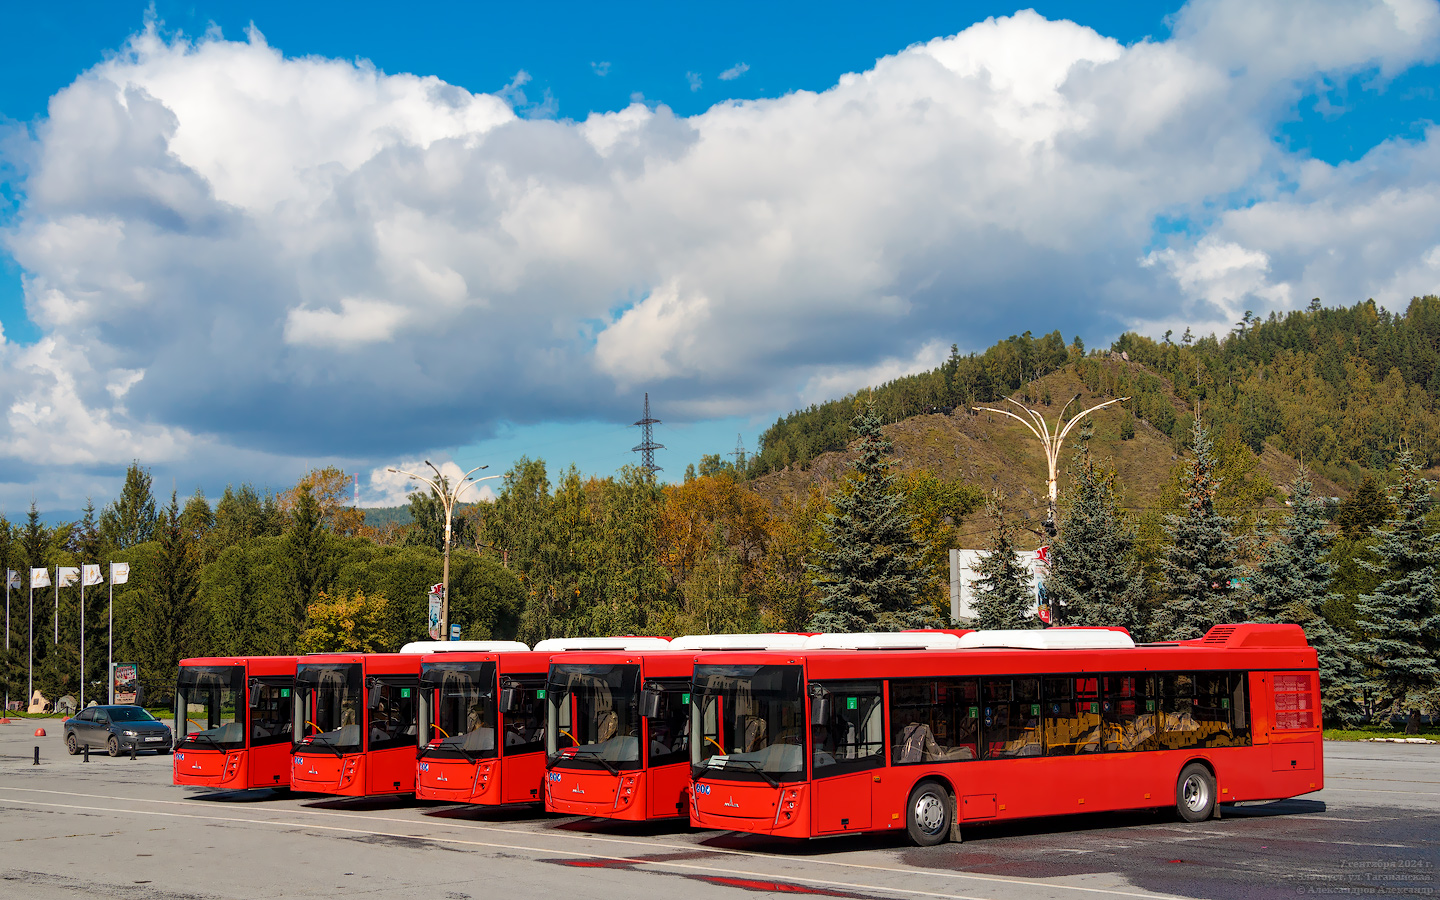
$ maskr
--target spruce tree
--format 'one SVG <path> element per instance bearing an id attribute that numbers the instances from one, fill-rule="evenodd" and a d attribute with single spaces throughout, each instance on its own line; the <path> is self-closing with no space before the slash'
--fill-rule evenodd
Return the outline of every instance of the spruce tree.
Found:
<path id="1" fill-rule="evenodd" d="M 179 660 L 193 651 L 205 649 L 197 646 L 199 632 L 197 596 L 199 581 L 196 547 L 191 532 L 182 525 L 178 496 L 172 493 L 171 503 L 159 513 L 154 532 L 156 550 L 152 565 L 147 567 L 144 589 L 138 593 L 134 622 L 130 626 L 131 640 L 146 681 L 173 684 Z"/>
<path id="2" fill-rule="evenodd" d="M 1260 623 L 1291 623 L 1300 625 L 1318 654 L 1324 718 L 1335 723 L 1353 716 L 1356 708 L 1354 701 L 1359 675 L 1348 636 L 1327 621 L 1325 607 L 1342 599 L 1332 589 L 1335 568 L 1328 557 L 1334 539 L 1327 531 L 1322 502 L 1313 496 L 1309 476 L 1302 466 L 1290 487 L 1290 512 L 1284 525 L 1264 549 L 1251 582 L 1248 620 Z"/>
<path id="3" fill-rule="evenodd" d="M 1184 490 L 1185 512 L 1167 516 L 1165 529 L 1173 544 L 1166 550 L 1162 568 L 1165 602 L 1155 611 L 1150 636 L 1159 640 L 1183 640 L 1201 637 L 1215 624 L 1234 620 L 1240 614 L 1243 593 L 1233 585 L 1244 572 L 1238 561 L 1240 540 L 1232 533 L 1235 520 L 1216 511 L 1214 499 L 1221 483 L 1216 472 L 1218 462 L 1207 430 L 1197 414 L 1191 430 L 1192 461 Z"/>
<path id="4" fill-rule="evenodd" d="M 115 549 L 124 550 L 152 539 L 157 520 L 156 505 L 152 492 L 152 475 L 135 462 L 127 470 L 126 477 L 119 497 L 105 508 L 100 517 L 100 531 L 108 545 Z"/>
<path id="5" fill-rule="evenodd" d="M 980 576 L 972 583 L 976 593 L 973 626 L 978 629 L 1024 629 L 1040 627 L 1041 622 L 1029 613 L 1034 600 L 1030 584 L 1030 573 L 1017 561 L 1013 528 L 1000 511 L 998 502 L 992 501 L 988 510 L 997 523 L 988 552 L 978 563 L 976 569 Z"/>
<path id="6" fill-rule="evenodd" d="M 826 540 L 810 570 L 820 591 L 820 607 L 811 624 L 813 630 L 836 632 L 903 629 L 933 624 L 937 617 L 922 597 L 925 581 L 920 549 L 913 537 L 911 520 L 885 457 L 891 445 L 884 437 L 872 402 L 853 419 L 852 432 L 859 438 L 858 453 L 847 483 L 833 500 L 833 510 L 825 517 L 822 527 Z"/>
<path id="7" fill-rule="evenodd" d="M 1424 478 L 1407 449 L 1397 459 L 1398 478 L 1389 495 L 1396 511 L 1390 530 L 1383 532 L 1375 552 L 1379 563 L 1363 562 L 1367 569 L 1381 573 L 1385 579 L 1372 594 L 1361 595 L 1356 606 L 1357 619 L 1367 636 L 1358 647 L 1378 674 L 1375 685 L 1396 708 L 1410 710 L 1406 733 L 1418 733 L 1419 705 L 1434 697 L 1440 686 L 1440 597 L 1437 593 L 1435 558 L 1440 545 L 1440 535 L 1430 533 L 1425 521 L 1432 504 L 1431 482 Z"/>
<path id="8" fill-rule="evenodd" d="M 315 602 L 324 586 L 328 560 L 329 541 L 320 518 L 319 506 L 308 485 L 303 485 L 298 492 L 293 514 L 291 528 L 285 534 L 289 580 L 292 606 L 290 612 L 291 625 L 297 635 L 305 629 L 309 606 Z"/>
<path id="9" fill-rule="evenodd" d="M 1142 634 L 1145 590 L 1135 553 L 1135 531 L 1122 520 L 1117 504 L 1114 470 L 1098 470 L 1087 443 L 1072 467 L 1070 486 L 1067 490 L 1059 535 L 1051 550 L 1050 572 L 1045 584 L 1051 607 L 1052 625 L 1121 626 L 1137 637 Z"/>

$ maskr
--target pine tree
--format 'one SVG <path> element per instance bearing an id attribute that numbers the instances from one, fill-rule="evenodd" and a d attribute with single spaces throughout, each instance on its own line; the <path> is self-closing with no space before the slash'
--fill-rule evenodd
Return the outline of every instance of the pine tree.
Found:
<path id="1" fill-rule="evenodd" d="M 329 541 L 320 519 L 319 507 L 307 485 L 298 491 L 292 518 L 292 526 L 284 535 L 289 565 L 289 580 L 292 600 L 290 613 L 291 625 L 297 635 L 305 628 L 308 608 L 316 601 L 324 586 L 329 554 Z"/>
<path id="2" fill-rule="evenodd" d="M 197 597 L 199 581 L 196 547 L 191 532 L 182 525 L 178 496 L 172 493 L 171 503 L 159 514 L 154 530 L 155 552 L 152 565 L 146 566 L 143 590 L 138 591 L 134 622 L 130 623 L 130 643 L 148 683 L 173 684 L 179 660 L 198 647 Z"/>
<path id="3" fill-rule="evenodd" d="M 119 497 L 105 508 L 100 517 L 100 530 L 108 546 L 120 550 L 127 549 L 141 543 L 151 540 L 157 523 L 156 503 L 152 494 L 152 475 L 136 462 L 127 469 L 126 478 Z"/>
<path id="4" fill-rule="evenodd" d="M 1425 521 L 1432 504 L 1431 482 L 1423 478 L 1408 450 L 1403 450 L 1397 462 L 1398 478 L 1389 495 L 1396 512 L 1389 531 L 1383 532 L 1375 553 L 1380 562 L 1363 564 L 1373 571 L 1382 572 L 1385 579 L 1372 594 L 1361 595 L 1356 606 L 1357 619 L 1367 636 L 1358 647 L 1378 673 L 1377 686 L 1399 709 L 1409 708 L 1408 734 L 1418 733 L 1419 705 L 1434 697 L 1440 685 L 1440 597 L 1437 593 L 1435 558 L 1440 546 L 1440 535 L 1429 533 Z"/>
<path id="5" fill-rule="evenodd" d="M 882 434 L 880 422 L 872 402 L 853 418 L 852 431 L 859 439 L 858 454 L 845 487 L 834 497 L 833 510 L 825 517 L 822 528 L 827 543 L 809 568 L 820 592 L 819 611 L 810 624 L 814 630 L 833 632 L 896 630 L 931 624 L 937 617 L 921 599 L 925 581 L 920 549 L 914 539 L 909 515 L 885 457 L 891 446 Z"/>
<path id="6" fill-rule="evenodd" d="M 1183 640 L 1201 637 L 1215 624 L 1234 620 L 1240 613 L 1243 594 L 1233 586 L 1244 573 L 1239 563 L 1239 540 L 1232 532 L 1235 520 L 1216 511 L 1215 498 L 1220 485 L 1212 443 L 1200 417 L 1196 416 L 1191 431 L 1191 450 L 1194 456 L 1185 490 L 1186 511 L 1179 515 L 1167 515 L 1165 529 L 1173 544 L 1166 550 L 1162 568 L 1166 601 L 1155 611 L 1150 636 L 1162 640 Z"/>
<path id="7" fill-rule="evenodd" d="M 1335 569 L 1328 557 L 1334 539 L 1326 531 L 1322 503 L 1312 495 L 1312 485 L 1303 466 L 1290 486 L 1290 513 L 1283 527 L 1265 548 L 1252 580 L 1248 620 L 1261 623 L 1291 623 L 1300 625 L 1318 654 L 1324 718 L 1335 723 L 1353 717 L 1356 707 L 1354 701 L 1359 675 L 1348 636 L 1328 622 L 1324 608 L 1342 599 L 1331 590 Z"/>
<path id="8" fill-rule="evenodd" d="M 1123 627 L 1138 637 L 1143 632 L 1144 586 L 1135 552 L 1135 531 L 1122 520 L 1117 504 L 1114 470 L 1098 470 L 1087 443 L 1073 465 L 1059 536 L 1051 550 L 1050 572 L 1045 584 L 1052 611 L 1052 624 Z"/>
<path id="9" fill-rule="evenodd" d="M 1041 622 L 1029 613 L 1034 600 L 1028 571 L 1017 561 L 1013 529 L 1001 512 L 998 502 L 992 502 L 988 510 L 997 523 L 988 553 L 978 562 L 976 569 L 980 576 L 973 583 L 976 595 L 973 626 L 978 629 L 1024 629 L 1040 627 Z"/>

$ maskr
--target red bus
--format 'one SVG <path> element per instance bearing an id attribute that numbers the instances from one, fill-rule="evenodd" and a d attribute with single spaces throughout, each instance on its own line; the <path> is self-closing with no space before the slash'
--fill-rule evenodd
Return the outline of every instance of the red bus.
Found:
<path id="1" fill-rule="evenodd" d="M 1298 625 L 1216 625 L 1201 639 L 1136 646 L 1122 630 L 1057 628 L 1038 631 L 976 631 L 959 638 L 959 650 L 863 650 L 868 636 L 816 636 L 809 647 L 851 646 L 858 649 L 807 649 L 797 653 L 708 653 L 696 657 L 692 697 L 692 823 L 699 827 L 799 837 L 905 829 L 916 844 L 929 845 L 956 838 L 966 824 L 1068 813 L 1175 806 L 1183 820 L 1194 822 L 1217 815 L 1220 803 L 1293 797 L 1323 788 L 1317 657 Z"/>
<path id="2" fill-rule="evenodd" d="M 209 657 L 182 660 L 177 674 L 173 784 L 202 786 L 241 790 L 261 788 L 284 789 L 290 786 L 291 698 L 297 661 L 295 657 Z"/>
<path id="3" fill-rule="evenodd" d="M 416 798 L 488 805 L 541 802 L 540 788 L 544 777 L 545 681 L 551 654 L 531 651 L 521 642 L 498 642 L 457 652 L 438 641 L 422 660 L 415 790 Z"/>
<path id="4" fill-rule="evenodd" d="M 298 659 L 292 710 L 293 726 L 291 785 L 294 790 L 349 796 L 406 794 L 414 792 L 421 656 L 417 651 L 397 654 L 311 654 Z"/>
<path id="5" fill-rule="evenodd" d="M 591 649 L 552 656 L 545 696 L 547 703 L 545 809 L 552 812 L 630 820 L 685 817 L 690 777 L 690 685 L 695 652 L 708 649 L 746 649 L 756 652 L 783 647 L 799 647 L 807 639 L 802 634 L 688 636 L 669 641 L 652 638 L 631 639 L 625 650 L 604 652 Z M 536 650 L 553 649 L 541 641 Z"/>

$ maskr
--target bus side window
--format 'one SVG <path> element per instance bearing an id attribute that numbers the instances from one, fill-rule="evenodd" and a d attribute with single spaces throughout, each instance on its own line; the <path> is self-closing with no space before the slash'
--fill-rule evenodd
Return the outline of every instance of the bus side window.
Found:
<path id="1" fill-rule="evenodd" d="M 545 688 L 544 679 L 518 679 L 513 687 L 516 696 L 514 709 L 502 712 L 504 726 L 503 753 L 508 756 L 543 751 L 545 744 L 546 711 L 543 699 L 538 698 L 538 693 Z"/>
<path id="2" fill-rule="evenodd" d="M 1199 739 L 1202 746 L 1211 747 L 1242 746 L 1249 744 L 1248 720 L 1241 710 L 1243 706 L 1243 691 L 1244 673 L 1220 672 L 1203 672 L 1198 674 L 1196 717 L 1200 725 Z M 1240 704 L 1235 703 L 1235 682 L 1239 682 Z"/>
<path id="3" fill-rule="evenodd" d="M 1161 720 L 1160 746 L 1166 749 L 1187 749 L 1201 746 L 1202 727 L 1196 716 L 1195 676 L 1190 673 L 1164 673 L 1159 676 Z"/>
<path id="4" fill-rule="evenodd" d="M 1104 676 L 1104 694 L 1102 702 L 1102 713 L 1104 720 L 1104 750 L 1124 752 L 1155 749 L 1157 717 L 1153 677 L 1145 673 L 1112 673 Z"/>
<path id="5" fill-rule="evenodd" d="M 984 758 L 993 759 L 1038 756 L 1042 754 L 1040 678 L 1036 677 L 1024 678 L 985 678 L 982 683 L 982 730 Z"/>
<path id="6" fill-rule="evenodd" d="M 940 762 L 975 759 L 978 751 L 978 732 L 979 712 L 977 683 L 972 679 L 940 681 L 925 679 L 895 679 L 890 682 L 891 755 L 894 765 Z"/>
<path id="7" fill-rule="evenodd" d="M 885 765 L 885 736 L 883 730 L 883 706 L 880 680 L 861 682 L 832 682 L 822 686 L 831 695 L 829 719 L 826 723 L 812 726 L 814 777 L 821 778 Z"/>
<path id="8" fill-rule="evenodd" d="M 1097 752 L 1101 744 L 1101 705 L 1098 680 L 1095 676 L 1052 676 L 1044 679 L 1045 694 L 1043 704 L 1045 753 L 1052 756 L 1082 754 Z"/>

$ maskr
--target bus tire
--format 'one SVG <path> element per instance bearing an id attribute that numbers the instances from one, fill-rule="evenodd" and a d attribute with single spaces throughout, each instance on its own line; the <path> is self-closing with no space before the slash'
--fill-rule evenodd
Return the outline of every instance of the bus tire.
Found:
<path id="1" fill-rule="evenodd" d="M 1216 805 L 1216 784 L 1214 776 L 1206 766 L 1197 762 L 1192 762 L 1182 770 L 1177 780 L 1176 793 L 1176 808 L 1180 818 L 1189 823 L 1196 823 L 1212 818 Z"/>
<path id="2" fill-rule="evenodd" d="M 947 840 L 950 836 L 952 813 L 952 805 L 949 792 L 939 782 L 927 780 L 919 783 L 912 791 L 907 802 L 906 822 L 908 837 L 918 846 L 934 846 Z"/>

